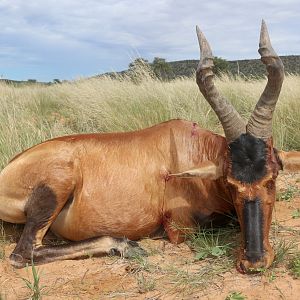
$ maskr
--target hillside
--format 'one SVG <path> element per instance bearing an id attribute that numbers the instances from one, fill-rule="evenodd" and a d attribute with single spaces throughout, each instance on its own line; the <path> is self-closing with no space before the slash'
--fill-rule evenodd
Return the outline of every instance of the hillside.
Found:
<path id="1" fill-rule="evenodd" d="M 266 71 L 265 67 L 259 59 L 247 59 L 241 60 L 227 61 L 228 65 L 228 70 L 229 74 L 235 75 L 239 75 L 247 77 L 253 77 L 257 78 L 262 77 L 266 75 Z M 163 59 L 162 59 L 168 67 L 167 76 L 168 79 L 175 79 L 181 77 L 189 77 L 193 76 L 196 70 L 199 60 L 186 60 L 167 62 Z M 300 74 L 300 55 L 291 55 L 287 56 L 280 56 L 283 62 L 285 69 L 286 73 L 295 75 Z M 4 79 L 0 78 L 0 82 L 16 86 L 23 86 L 39 84 L 44 85 L 49 85 L 56 84 L 64 82 L 68 82 L 68 80 L 63 80 L 55 79 L 51 82 L 40 82 L 34 79 L 29 79 L 26 81 L 21 81 L 9 79 Z M 119 72 L 110 72 L 97 75 L 91 77 L 94 78 L 108 76 L 114 78 L 117 76 L 129 75 L 131 77 L 129 70 L 124 70 Z M 148 66 L 153 67 L 153 63 L 148 63 L 147 61 Z M 134 74 L 136 75 L 137 73 L 135 69 Z"/>
<path id="2" fill-rule="evenodd" d="M 242 60 L 228 61 L 229 65 L 229 72 L 234 75 L 240 74 L 248 77 L 254 76 L 255 77 L 260 77 L 266 74 L 266 70 L 260 59 L 251 59 L 247 60 Z M 188 76 L 188 77 L 193 75 L 196 69 L 199 60 L 185 60 L 181 61 L 168 62 L 171 68 L 174 78 L 182 76 Z M 300 55 L 291 55 L 289 56 L 281 56 L 285 69 L 286 73 L 293 74 L 300 74 Z"/>

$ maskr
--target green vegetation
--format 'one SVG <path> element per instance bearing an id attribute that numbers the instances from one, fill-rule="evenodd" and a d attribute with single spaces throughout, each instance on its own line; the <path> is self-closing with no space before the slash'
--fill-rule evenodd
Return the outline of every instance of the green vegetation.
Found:
<path id="1" fill-rule="evenodd" d="M 219 57 L 214 57 L 215 70 L 216 74 L 220 74 L 224 72 L 229 74 L 232 76 L 240 76 L 246 79 L 256 79 L 264 77 L 267 73 L 265 67 L 259 59 L 249 59 L 229 61 Z M 146 60 L 139 58 L 134 61 L 141 60 L 145 61 L 147 65 L 151 67 L 154 72 L 160 79 L 167 80 L 174 79 L 182 77 L 190 77 L 194 76 L 199 60 L 186 60 L 167 62 L 163 58 L 159 58 L 155 57 L 152 63 L 150 63 Z M 285 67 L 286 74 L 300 74 L 300 55 L 291 55 L 289 56 L 282 56 L 281 58 Z M 163 67 L 165 75 L 160 76 L 160 72 L 156 72 L 157 67 L 161 62 L 165 65 Z M 105 75 L 109 75 L 114 77 L 117 75 L 114 73 L 108 73 Z M 127 73 L 127 70 L 117 73 L 121 75 Z"/>
<path id="2" fill-rule="evenodd" d="M 41 286 L 40 283 L 40 273 L 36 268 L 33 262 L 32 260 L 31 265 L 32 280 L 21 277 L 23 278 L 21 278 L 25 283 L 27 287 L 30 291 L 31 295 L 30 294 L 30 299 L 34 300 L 38 300 L 41 299 L 43 288 L 44 290 L 45 286 Z M 27 271 L 29 271 L 29 267 L 27 265 Z"/>
<path id="3" fill-rule="evenodd" d="M 292 217 L 293 219 L 300 218 L 300 209 L 298 208 L 292 211 Z"/>
<path id="4" fill-rule="evenodd" d="M 155 281 L 156 280 L 147 278 L 142 274 L 144 273 L 139 273 L 137 276 L 137 284 L 139 293 L 145 293 L 151 291 L 155 289 Z"/>
<path id="5" fill-rule="evenodd" d="M 224 72 L 224 71 L 234 76 L 239 76 L 243 77 L 247 79 L 264 77 L 266 75 L 266 71 L 265 67 L 259 59 L 255 59 L 228 61 L 221 59 L 224 63 L 220 71 Z M 198 60 L 185 60 L 181 61 L 168 62 L 172 71 L 173 77 L 171 78 L 176 78 L 184 76 L 188 77 L 193 76 L 196 70 L 198 64 Z M 285 56 L 281 57 L 284 65 L 286 74 L 300 74 L 300 55 L 292 55 L 290 56 Z M 219 58 L 215 57 L 214 62 L 216 68 L 217 73 L 218 69 Z"/>
<path id="6" fill-rule="evenodd" d="M 278 266 L 287 262 L 293 255 L 296 250 L 296 247 L 294 241 L 288 241 L 284 239 L 277 238 L 274 244 L 275 258 L 273 262 L 272 267 L 274 268 Z"/>
<path id="7" fill-rule="evenodd" d="M 235 292 L 232 292 L 227 296 L 225 300 L 243 300 L 248 299 L 243 295 L 242 294 L 242 293 L 234 291 Z"/>
<path id="8" fill-rule="evenodd" d="M 298 195 L 300 191 L 296 186 L 289 185 L 286 189 L 278 193 L 276 198 L 278 202 L 279 201 L 291 201 L 294 197 Z"/>
<path id="9" fill-rule="evenodd" d="M 205 229 L 199 228 L 193 235 L 192 233 L 189 237 L 190 246 L 195 252 L 195 260 L 202 260 L 208 257 L 221 257 L 230 255 L 230 253 L 234 246 L 234 242 L 230 242 L 233 235 L 237 233 L 235 228 L 225 228 L 213 229 L 215 228 Z"/>
<path id="10" fill-rule="evenodd" d="M 226 60 L 219 57 L 214 57 L 214 61 L 213 59 L 214 65 L 214 72 L 216 75 L 220 75 L 224 73 L 229 72 L 229 64 Z"/>
<path id="11" fill-rule="evenodd" d="M 157 78 L 163 80 L 169 80 L 172 78 L 174 78 L 174 75 L 170 66 L 166 61 L 165 59 L 157 57 L 155 57 L 151 65 L 151 69 L 152 69 L 156 77 Z"/>
<path id="12" fill-rule="evenodd" d="M 292 274 L 295 278 L 300 278 L 300 255 L 298 252 L 298 256 L 297 254 L 291 261 L 289 267 Z"/>

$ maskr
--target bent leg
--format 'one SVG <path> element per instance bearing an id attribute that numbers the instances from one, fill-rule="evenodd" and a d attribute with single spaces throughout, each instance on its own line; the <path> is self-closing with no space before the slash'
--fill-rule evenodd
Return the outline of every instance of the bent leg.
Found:
<path id="1" fill-rule="evenodd" d="M 27 219 L 22 235 L 10 257 L 11 264 L 15 267 L 20 268 L 24 267 L 32 261 L 37 264 L 41 264 L 51 262 L 57 260 L 73 259 L 106 254 L 119 254 L 123 257 L 128 257 L 136 255 L 144 255 L 145 251 L 139 247 L 137 243 L 123 238 L 102 237 L 89 239 L 84 241 L 70 243 L 70 244 L 55 246 L 43 246 L 42 241 L 47 231 L 67 201 L 69 197 L 65 189 L 63 194 L 56 193 L 49 187 L 45 185 L 39 185 L 33 191 L 25 208 L 25 212 Z M 69 190 L 69 195 L 73 193 Z"/>
<path id="2" fill-rule="evenodd" d="M 18 266 L 20 263 L 24 265 L 31 260 L 33 249 L 42 245 L 42 241 L 48 229 L 68 199 L 69 196 L 72 192 L 73 186 L 63 188 L 61 192 L 56 192 L 51 188 L 43 183 L 34 188 L 25 206 L 26 223 L 22 234 L 15 248 L 10 256 L 11 264 Z"/>

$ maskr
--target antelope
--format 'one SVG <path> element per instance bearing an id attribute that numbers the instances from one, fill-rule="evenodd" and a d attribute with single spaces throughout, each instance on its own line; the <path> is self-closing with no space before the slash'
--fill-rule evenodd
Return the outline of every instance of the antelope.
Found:
<path id="1" fill-rule="evenodd" d="M 200 90 L 217 115 L 224 129 L 225 137 L 201 128 L 195 123 L 183 120 L 171 120 L 136 132 L 114 133 L 80 134 L 55 138 L 32 147 L 14 157 L 0 173 L 0 219 L 13 223 L 25 223 L 23 232 L 10 257 L 11 264 L 19 269 L 32 261 L 38 265 L 58 260 L 73 259 L 94 255 L 117 254 L 127 258 L 136 253 L 145 254 L 135 240 L 154 235 L 159 228 L 163 228 L 170 241 L 175 244 L 183 242 L 185 238 L 184 228 L 195 228 L 231 212 L 236 212 L 240 225 L 242 238 L 237 257 L 237 267 L 240 272 L 246 272 L 252 269 L 270 266 L 274 258 L 274 252 L 269 241 L 269 233 L 275 197 L 275 183 L 279 170 L 300 171 L 300 152 L 277 151 L 273 146 L 272 133 L 272 117 L 280 92 L 284 76 L 283 64 L 271 45 L 266 25 L 263 20 L 260 37 L 259 52 L 268 72 L 267 84 L 247 124 L 232 105 L 218 92 L 213 80 L 213 58 L 211 49 L 203 33 L 197 28 L 201 57 L 196 73 L 196 81 Z M 53 246 L 43 244 L 43 239 L 48 230 L 70 242 L 66 244 Z"/>

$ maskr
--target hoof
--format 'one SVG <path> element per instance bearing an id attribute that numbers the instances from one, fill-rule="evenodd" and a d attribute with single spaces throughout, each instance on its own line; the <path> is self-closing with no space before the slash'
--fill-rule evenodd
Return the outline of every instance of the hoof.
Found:
<path id="1" fill-rule="evenodd" d="M 120 251 L 116 248 L 111 248 L 109 251 L 108 255 L 111 256 L 115 256 L 119 255 L 120 256 L 121 255 Z"/>
<path id="2" fill-rule="evenodd" d="M 26 267 L 29 262 L 28 260 L 24 259 L 21 255 L 13 253 L 12 253 L 9 258 L 10 263 L 13 267 L 18 269 Z"/>

